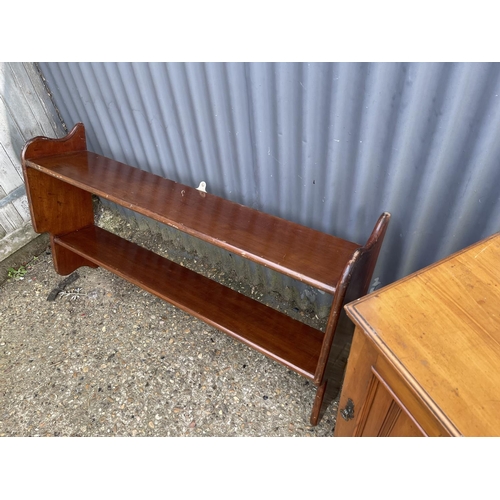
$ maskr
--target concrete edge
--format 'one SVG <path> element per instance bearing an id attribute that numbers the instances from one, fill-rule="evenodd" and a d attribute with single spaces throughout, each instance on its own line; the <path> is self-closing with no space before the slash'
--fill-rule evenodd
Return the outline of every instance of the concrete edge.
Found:
<path id="1" fill-rule="evenodd" d="M 36 237 L 0 262 L 0 284 L 4 283 L 8 278 L 8 272 L 9 268 L 17 268 L 23 265 L 25 265 L 35 257 L 43 253 L 47 248 L 50 242 L 48 234 L 41 234 Z"/>

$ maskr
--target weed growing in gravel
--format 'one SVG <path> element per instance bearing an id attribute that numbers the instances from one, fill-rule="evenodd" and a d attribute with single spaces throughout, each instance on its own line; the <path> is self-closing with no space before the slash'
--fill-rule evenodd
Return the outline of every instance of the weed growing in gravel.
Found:
<path id="1" fill-rule="evenodd" d="M 8 270 L 8 280 L 23 280 L 28 271 L 32 269 L 34 264 L 38 261 L 38 257 L 34 256 L 26 265 L 22 265 L 17 269 L 10 267 Z"/>
<path id="2" fill-rule="evenodd" d="M 17 270 L 13 268 L 12 267 L 8 269 L 8 277 L 9 279 L 20 280 L 24 279 L 25 274 L 26 276 L 27 270 L 24 266 L 20 266 Z"/>

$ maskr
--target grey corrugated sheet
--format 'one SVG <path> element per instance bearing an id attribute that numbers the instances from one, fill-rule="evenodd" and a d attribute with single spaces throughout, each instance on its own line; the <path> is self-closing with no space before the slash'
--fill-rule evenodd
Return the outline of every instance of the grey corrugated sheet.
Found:
<path id="1" fill-rule="evenodd" d="M 39 63 L 68 128 L 80 120 L 86 124 L 91 150 L 193 186 L 205 179 L 210 192 L 256 208 L 364 244 L 379 214 L 387 210 L 393 214 L 372 286 L 387 284 L 493 233 L 500 230 L 500 64 L 483 63 L 167 63 Z"/>
<path id="2" fill-rule="evenodd" d="M 65 132 L 45 88 L 37 68 L 33 63 L 13 63 L 0 62 L 0 261 L 3 261 L 37 236 L 32 229 L 28 205 L 22 172 L 20 154 L 25 142 L 32 137 L 38 135 L 62 136 Z"/>

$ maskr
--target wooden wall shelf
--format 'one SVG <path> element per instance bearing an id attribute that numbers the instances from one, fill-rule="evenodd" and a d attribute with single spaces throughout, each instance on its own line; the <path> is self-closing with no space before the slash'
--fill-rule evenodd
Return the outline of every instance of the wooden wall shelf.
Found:
<path id="1" fill-rule="evenodd" d="M 380 216 L 370 237 L 364 246 L 255 210 L 87 151 L 84 126 L 78 123 L 64 139 L 37 137 L 27 143 L 22 154 L 23 169 L 34 229 L 38 233 L 50 232 L 54 266 L 59 274 L 66 275 L 81 266 L 102 267 L 135 284 L 212 325 L 311 380 L 318 388 L 311 415 L 311 424 L 316 425 L 327 406 L 339 390 L 345 364 L 345 353 L 351 339 L 349 334 L 335 335 L 346 322 L 342 310 L 345 301 L 360 297 L 366 293 L 387 227 L 390 216 L 387 212 Z M 333 303 L 325 332 L 317 330 L 95 226 L 91 194 L 97 195 L 333 295 Z"/>

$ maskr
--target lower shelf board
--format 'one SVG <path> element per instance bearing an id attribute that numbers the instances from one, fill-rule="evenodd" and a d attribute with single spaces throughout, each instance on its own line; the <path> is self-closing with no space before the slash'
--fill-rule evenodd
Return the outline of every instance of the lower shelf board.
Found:
<path id="1" fill-rule="evenodd" d="M 199 274 L 96 226 L 92 225 L 80 230 L 55 238 L 54 243 L 70 250 L 101 267 L 106 269 L 226 333 L 311 380 L 313 379 L 319 356 L 324 333 Z"/>

